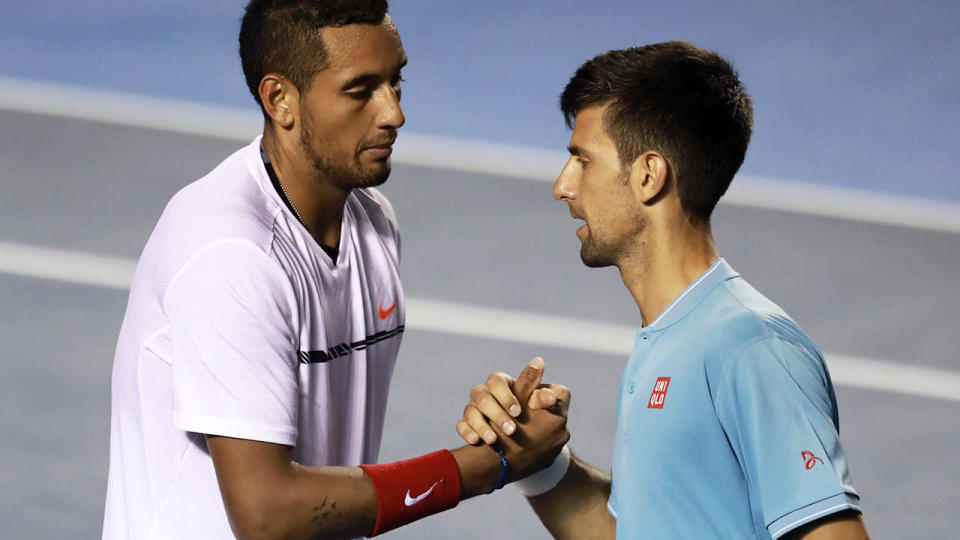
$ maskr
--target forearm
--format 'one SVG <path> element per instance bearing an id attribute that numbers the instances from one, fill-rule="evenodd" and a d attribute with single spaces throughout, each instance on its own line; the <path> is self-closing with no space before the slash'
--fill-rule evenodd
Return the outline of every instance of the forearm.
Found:
<path id="1" fill-rule="evenodd" d="M 369 535 L 377 518 L 377 497 L 372 481 L 361 469 L 354 467 L 307 467 L 292 463 L 290 476 L 274 493 L 273 501 L 265 501 L 267 527 L 273 534 L 254 534 L 254 538 L 352 538 Z"/>
<path id="2" fill-rule="evenodd" d="M 616 522 L 608 512 L 606 507 L 610 492 L 611 479 L 609 474 L 595 468 L 577 457 L 573 456 L 567 473 L 555 488 L 541 495 L 527 499 L 532 507 L 551 534 L 557 539 L 603 539 L 615 537 Z"/>
<path id="3" fill-rule="evenodd" d="M 289 460 L 289 454 L 277 454 L 274 447 L 249 441 L 210 437 L 210 448 L 215 460 L 220 488 L 233 531 L 238 538 L 350 538 L 372 534 L 378 515 L 378 492 L 368 473 L 357 467 L 304 467 Z M 467 447 L 451 451 L 459 469 L 459 498 L 463 499 L 491 491 L 499 475 L 500 461 L 497 452 L 487 447 Z"/>
<path id="4" fill-rule="evenodd" d="M 256 461 L 222 460 L 217 463 L 217 472 L 221 493 L 233 533 L 241 539 L 292 538 L 350 538 L 367 535 L 372 531 L 377 515 L 376 492 L 370 479 L 361 469 L 354 467 L 305 467 L 289 460 L 282 462 L 260 461 L 258 466 L 248 466 Z"/>
<path id="5" fill-rule="evenodd" d="M 358 467 L 308 467 L 292 464 L 292 475 L 288 482 L 289 490 L 281 500 L 276 501 L 271 513 L 273 522 L 287 524 L 278 536 L 289 538 L 351 538 L 369 535 L 373 530 L 377 515 L 377 495 L 370 477 Z M 492 489 L 499 475 L 500 463 L 498 454 L 488 447 L 467 446 L 451 451 L 460 470 L 461 482 L 460 500 L 487 493 Z"/>

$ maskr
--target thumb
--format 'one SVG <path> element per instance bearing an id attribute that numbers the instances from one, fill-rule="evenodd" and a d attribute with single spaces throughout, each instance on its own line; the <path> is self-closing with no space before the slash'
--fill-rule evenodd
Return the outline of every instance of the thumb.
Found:
<path id="1" fill-rule="evenodd" d="M 540 384 L 545 366 L 544 361 L 541 357 L 534 357 L 531 361 L 518 376 L 513 386 L 513 390 L 514 394 L 521 403 L 526 403 L 534 390 Z"/>

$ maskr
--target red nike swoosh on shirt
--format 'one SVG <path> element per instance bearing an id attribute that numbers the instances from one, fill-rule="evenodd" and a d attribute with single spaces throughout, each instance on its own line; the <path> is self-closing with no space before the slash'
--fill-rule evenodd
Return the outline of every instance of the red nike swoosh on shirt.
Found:
<path id="1" fill-rule="evenodd" d="M 378 312 L 380 319 L 384 320 L 389 317 L 394 310 L 396 306 L 396 300 L 388 309 L 384 310 L 382 307 L 382 303 L 378 303 Z"/>

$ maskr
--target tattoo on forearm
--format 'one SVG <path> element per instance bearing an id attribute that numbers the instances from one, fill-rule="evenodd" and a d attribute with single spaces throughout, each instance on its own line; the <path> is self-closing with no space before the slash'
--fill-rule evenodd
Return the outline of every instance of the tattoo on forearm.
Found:
<path id="1" fill-rule="evenodd" d="M 311 522 L 317 525 L 319 529 L 341 528 L 346 526 L 346 521 L 341 511 L 337 510 L 337 501 L 328 499 L 330 497 L 325 497 L 322 502 L 314 506 Z"/>

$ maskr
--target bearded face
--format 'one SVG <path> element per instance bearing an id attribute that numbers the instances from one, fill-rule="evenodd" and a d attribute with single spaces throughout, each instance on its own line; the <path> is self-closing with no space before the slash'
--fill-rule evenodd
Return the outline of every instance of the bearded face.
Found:
<path id="1" fill-rule="evenodd" d="M 622 207 L 614 207 L 603 213 L 592 218 L 585 217 L 586 224 L 583 234 L 578 232 L 578 236 L 581 240 L 580 256 L 584 265 L 593 268 L 616 266 L 629 251 L 638 247 L 636 243 L 638 239 L 642 239 L 646 221 L 643 216 Z"/>
<path id="2" fill-rule="evenodd" d="M 344 190 L 380 185 L 389 177 L 392 146 L 405 119 L 400 105 L 402 70 L 407 61 L 399 36 L 388 16 L 380 25 L 358 24 L 322 28 L 321 34 L 328 59 L 326 65 L 301 92 L 299 100 L 299 139 L 302 152 L 315 171 L 318 181 L 330 182 Z"/>
<path id="3" fill-rule="evenodd" d="M 301 119 L 300 146 L 313 168 L 317 178 L 328 179 L 332 181 L 340 188 L 346 191 L 356 188 L 371 187 L 383 184 L 387 179 L 391 171 L 391 166 L 389 152 L 385 157 L 364 160 L 363 149 L 379 145 L 390 145 L 396 137 L 396 130 L 389 130 L 377 140 L 361 142 L 359 150 L 338 148 L 337 141 L 332 141 L 325 137 L 318 136 L 319 131 L 315 125 L 315 121 L 309 111 L 301 107 Z"/>

